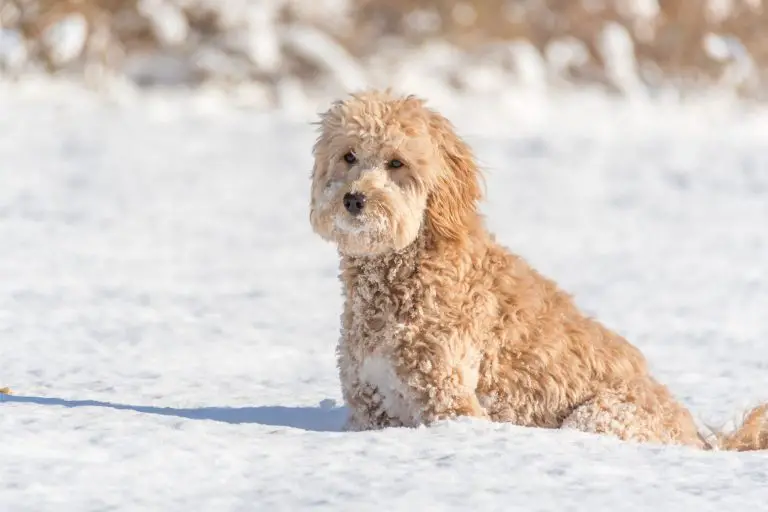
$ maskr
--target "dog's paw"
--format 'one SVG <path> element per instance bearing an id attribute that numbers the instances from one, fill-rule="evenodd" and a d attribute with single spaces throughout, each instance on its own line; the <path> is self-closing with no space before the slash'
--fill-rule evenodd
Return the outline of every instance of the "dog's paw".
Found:
<path id="1" fill-rule="evenodd" d="M 457 399 L 452 407 L 442 410 L 437 410 L 431 414 L 425 413 L 422 422 L 428 425 L 437 422 L 447 420 L 452 420 L 465 417 L 488 420 L 490 418 L 486 411 L 482 408 L 476 398 L 472 397 Z"/>
<path id="2" fill-rule="evenodd" d="M 356 417 L 354 414 L 350 414 L 343 426 L 342 429 L 345 432 L 360 432 L 373 429 L 372 425 L 368 422 L 361 421 L 360 418 Z"/>

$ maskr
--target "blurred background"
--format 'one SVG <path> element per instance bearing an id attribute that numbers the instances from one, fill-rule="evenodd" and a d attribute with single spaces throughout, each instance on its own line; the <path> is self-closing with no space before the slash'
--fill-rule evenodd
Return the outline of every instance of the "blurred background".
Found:
<path id="1" fill-rule="evenodd" d="M 420 92 L 439 87 L 454 93 L 493 94 L 511 87 L 549 89 L 594 87 L 619 95 L 670 93 L 684 95 L 714 90 L 749 99 L 764 99 L 768 62 L 768 17 L 763 0 L 0 0 L 0 72 L 11 81 L 41 73 L 74 78 L 93 88 L 222 88 L 255 106 L 278 107 L 301 98 L 324 98 L 367 85 L 390 85 Z"/>

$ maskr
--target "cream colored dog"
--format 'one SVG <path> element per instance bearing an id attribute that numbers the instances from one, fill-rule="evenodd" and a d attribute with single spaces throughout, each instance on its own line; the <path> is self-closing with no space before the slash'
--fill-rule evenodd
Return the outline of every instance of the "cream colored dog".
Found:
<path id="1" fill-rule="evenodd" d="M 580 312 L 568 294 L 497 243 L 484 227 L 475 205 L 481 196 L 478 169 L 468 146 L 456 135 L 450 122 L 414 97 L 396 97 L 388 92 L 370 91 L 335 103 L 321 116 L 320 135 L 314 148 L 310 220 L 315 232 L 338 247 L 345 298 L 338 358 L 343 396 L 350 410 L 349 430 L 430 424 L 436 420 L 467 416 L 527 426 L 574 429 L 614 435 L 622 439 L 736 450 L 768 449 L 768 405 L 753 409 L 737 432 L 706 437 L 699 432 L 690 413 L 649 374 L 643 355 L 623 338 Z"/>

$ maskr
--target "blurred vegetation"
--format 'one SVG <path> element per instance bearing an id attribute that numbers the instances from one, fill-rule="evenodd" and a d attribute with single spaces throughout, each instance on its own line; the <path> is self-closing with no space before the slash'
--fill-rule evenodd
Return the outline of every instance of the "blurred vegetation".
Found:
<path id="1" fill-rule="evenodd" d="M 6 74 L 36 66 L 52 73 L 88 73 L 89 68 L 118 71 L 130 67 L 135 58 L 152 56 L 154 64 L 132 74 L 135 82 L 146 85 L 166 81 L 196 84 L 214 80 L 226 83 L 255 82 L 274 85 L 288 75 L 304 82 L 315 80 L 323 71 L 323 64 L 313 61 L 317 56 L 286 34 L 294 34 L 296 28 L 309 28 L 325 36 L 364 70 L 377 55 L 437 42 L 451 44 L 474 62 L 489 59 L 488 52 L 521 40 L 530 44 L 548 65 L 558 60 L 558 72 L 567 83 L 594 84 L 619 90 L 606 58 L 605 36 L 610 28 L 622 27 L 639 81 L 650 87 L 672 86 L 687 89 L 724 83 L 746 96 L 763 97 L 768 71 L 768 11 L 762 0 L 283 0 L 262 0 L 231 2 L 221 0 L 0 0 L 0 21 L 6 33 L 18 33 L 24 47 L 21 56 L 0 61 Z M 69 53 L 62 51 L 62 37 L 55 27 L 76 15 L 84 33 L 81 44 L 71 42 Z"/>

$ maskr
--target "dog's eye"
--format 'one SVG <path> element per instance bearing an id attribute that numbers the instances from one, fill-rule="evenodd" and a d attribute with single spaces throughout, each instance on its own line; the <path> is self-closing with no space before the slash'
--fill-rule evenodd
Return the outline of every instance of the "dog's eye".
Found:
<path id="1" fill-rule="evenodd" d="M 358 160 L 353 152 L 347 152 L 343 157 L 344 161 L 349 164 L 353 164 Z"/>
<path id="2" fill-rule="evenodd" d="M 392 169 L 396 169 L 400 168 L 404 166 L 404 164 L 401 160 L 397 159 L 392 159 L 394 160 L 389 161 L 388 166 Z"/>

